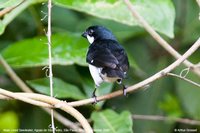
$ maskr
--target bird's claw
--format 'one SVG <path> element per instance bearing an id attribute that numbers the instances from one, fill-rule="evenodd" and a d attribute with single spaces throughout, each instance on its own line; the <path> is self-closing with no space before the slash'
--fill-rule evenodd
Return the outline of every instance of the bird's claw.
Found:
<path id="1" fill-rule="evenodd" d="M 96 96 L 92 98 L 94 98 L 94 102 L 92 104 L 94 105 L 98 103 L 96 102 L 98 102 L 96 97 Z"/>
<path id="2" fill-rule="evenodd" d="M 127 96 L 127 91 L 126 93 L 127 86 L 126 88 L 123 84 L 123 95 L 126 96 Z"/>
<path id="3" fill-rule="evenodd" d="M 96 87 L 92 94 L 92 98 L 94 98 L 94 102 L 91 104 L 95 104 L 93 105 L 97 104 L 98 100 L 97 102 L 97 97 L 95 93 L 96 91 Z"/>

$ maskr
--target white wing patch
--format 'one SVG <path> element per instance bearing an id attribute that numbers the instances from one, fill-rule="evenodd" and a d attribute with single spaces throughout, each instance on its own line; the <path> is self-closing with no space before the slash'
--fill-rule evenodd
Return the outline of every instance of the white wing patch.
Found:
<path id="1" fill-rule="evenodd" d="M 92 44 L 94 41 L 94 37 L 92 37 L 88 35 L 87 34 L 87 38 L 90 44 Z"/>

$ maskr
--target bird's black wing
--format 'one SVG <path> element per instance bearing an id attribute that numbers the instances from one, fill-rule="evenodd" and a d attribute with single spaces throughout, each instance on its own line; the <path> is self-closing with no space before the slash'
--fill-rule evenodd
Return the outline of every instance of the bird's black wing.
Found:
<path id="1" fill-rule="evenodd" d="M 115 69 L 119 63 L 115 56 L 114 56 L 108 48 L 100 44 L 101 42 L 98 43 L 98 44 L 96 43 L 91 44 L 88 51 L 86 60 L 88 63 L 93 65 L 97 67 L 102 67 L 102 68 L 106 67 L 110 68 Z"/>
<path id="2" fill-rule="evenodd" d="M 124 49 L 119 43 L 115 41 L 111 41 L 108 45 L 107 43 L 107 48 L 112 49 L 112 53 L 118 61 L 119 62 L 118 67 L 118 68 L 124 72 L 127 72 L 129 68 L 129 64 L 127 55 Z"/>

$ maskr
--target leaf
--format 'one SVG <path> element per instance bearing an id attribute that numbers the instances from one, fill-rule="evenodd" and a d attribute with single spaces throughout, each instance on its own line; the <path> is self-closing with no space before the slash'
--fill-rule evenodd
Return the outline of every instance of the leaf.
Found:
<path id="1" fill-rule="evenodd" d="M 93 112 L 91 118 L 94 122 L 94 127 L 93 125 L 94 131 L 99 132 L 119 133 L 132 133 L 132 118 L 130 113 L 126 111 L 125 111 L 120 114 L 118 114 L 112 110 L 104 110 L 106 111 L 98 112 Z"/>
<path id="2" fill-rule="evenodd" d="M 4 16 L 3 20 L 0 20 L 0 35 L 4 33 L 4 30 L 9 23 L 23 11 L 28 7 L 33 4 L 34 4 L 45 1 L 46 0 L 25 0 L 25 1 L 21 3 L 21 4 L 11 11 Z M 23 0 L 14 1 L 16 0 L 9 0 L 7 4 L 6 3 L 6 6 L 16 4 L 20 1 L 20 2 Z M 12 2 L 16 2 L 17 3 L 12 3 Z M 5 5 L 1 5 L 4 6 L 5 6 Z"/>
<path id="3" fill-rule="evenodd" d="M 0 21 L 0 36 L 2 32 L 3 33 L 5 29 L 5 25 L 3 24 L 1 20 Z"/>
<path id="4" fill-rule="evenodd" d="M 4 8 L 9 7 L 16 6 L 22 2 L 24 0 L 1 0 L 0 3 L 0 8 Z"/>
<path id="5" fill-rule="evenodd" d="M 46 37 L 38 37 L 30 39 L 29 39 L 18 42 L 5 49 L 2 54 L 3 56 L 10 65 L 14 67 L 28 67 L 43 66 L 48 65 L 48 48 L 47 44 L 45 44 L 47 41 Z M 83 40 L 81 36 L 80 35 L 66 34 L 57 34 L 52 36 L 52 64 L 67 65 L 75 64 L 84 65 L 85 67 L 86 63 L 85 58 L 88 45 L 87 41 Z"/>
<path id="6" fill-rule="evenodd" d="M 200 106 L 197 105 L 199 105 L 200 97 L 200 88 L 189 83 L 185 81 L 180 79 L 176 79 L 177 83 L 177 89 L 178 97 L 179 97 L 184 108 L 187 113 L 195 119 L 199 119 L 200 121 Z M 187 74 L 186 78 L 190 79 L 195 82 L 198 83 L 200 83 L 200 78 L 196 75 L 191 72 L 188 73 L 190 74 Z M 179 68 L 181 69 L 177 69 L 176 73 L 180 73 L 183 69 L 182 69 L 183 67 Z"/>
<path id="7" fill-rule="evenodd" d="M 177 13 L 176 14 L 176 34 L 182 37 L 180 37 L 182 41 L 181 43 L 181 47 L 182 49 L 185 45 L 186 48 L 190 47 L 191 44 L 196 40 L 199 38 L 200 30 L 199 31 L 200 27 L 199 22 L 200 22 L 198 18 L 199 11 L 199 7 L 196 1 L 194 0 L 190 0 L 186 2 L 184 2 L 174 1 L 174 2 L 176 9 Z M 183 15 L 184 13 L 184 17 Z"/>
<path id="8" fill-rule="evenodd" d="M 105 19 L 108 19 L 116 21 L 124 24 L 131 25 L 138 25 L 137 21 L 134 19 L 127 7 L 122 0 L 118 1 L 109 0 L 99 1 L 101 0 L 91 1 L 70 0 L 53 0 L 56 5 L 72 9 L 79 11 L 84 12 L 91 15 Z M 135 8 L 145 19 L 154 29 L 170 37 L 174 37 L 174 29 L 175 11 L 174 7 L 171 1 L 172 0 L 164 0 L 166 1 L 160 0 L 153 0 L 149 1 L 141 0 L 135 0 L 131 2 L 134 4 Z"/>
<path id="9" fill-rule="evenodd" d="M 58 98 L 67 98 L 80 99 L 84 99 L 85 97 L 83 93 L 79 90 L 79 88 L 71 84 L 65 82 L 60 79 L 56 78 L 53 78 L 54 87 L 53 91 L 54 89 L 54 95 Z M 39 79 L 27 81 L 27 83 L 37 91 L 44 94 L 49 95 L 50 95 L 49 80 L 48 78 L 43 78 Z"/>

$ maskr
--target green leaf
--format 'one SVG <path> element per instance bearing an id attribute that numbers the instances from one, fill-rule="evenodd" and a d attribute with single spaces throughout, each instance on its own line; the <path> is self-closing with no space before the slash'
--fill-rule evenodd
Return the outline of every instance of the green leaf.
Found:
<path id="1" fill-rule="evenodd" d="M 177 92 L 183 106 L 186 112 L 195 119 L 199 119 L 200 121 L 200 106 L 197 105 L 199 105 L 200 97 L 200 91 L 199 87 L 193 85 L 185 81 L 180 79 L 176 79 L 177 83 Z M 200 83 L 200 78 L 196 75 L 191 72 L 188 73 L 190 74 L 187 74 L 186 78 L 190 79 L 195 82 L 198 83 Z M 181 72 L 183 70 L 183 66 L 176 71 L 177 74 Z"/>
<path id="2" fill-rule="evenodd" d="M 1 20 L 0 21 L 0 36 L 2 32 L 3 33 L 5 29 L 5 25 L 3 24 Z"/>
<path id="3" fill-rule="evenodd" d="M 199 38 L 200 30 L 199 31 L 200 27 L 199 22 L 200 22 L 198 18 L 199 11 L 199 7 L 196 1 L 187 1 L 187 5 L 185 2 L 186 6 L 185 11 L 185 17 L 184 15 L 185 20 L 183 19 L 181 19 L 181 23 L 183 21 L 185 23 L 184 27 L 181 27 L 180 31 L 183 35 L 183 41 L 184 43 L 180 46 L 183 46 L 183 44 L 187 45 L 191 45 L 193 42 Z M 183 15 L 182 11 L 180 14 L 180 18 L 182 18 L 182 13 Z M 190 13 L 187 13 L 187 11 L 190 11 Z"/>
<path id="4" fill-rule="evenodd" d="M 13 133 L 17 133 L 15 132 L 10 130 L 14 129 L 18 129 L 19 127 L 19 119 L 16 113 L 15 112 L 7 111 L 9 112 L 1 113 L 0 116 L 0 131 L 7 130 L 9 130 L 6 132 Z"/>
<path id="5" fill-rule="evenodd" d="M 9 7 L 16 6 L 22 2 L 24 0 L 1 0 L 0 3 L 0 8 L 4 8 Z"/>
<path id="6" fill-rule="evenodd" d="M 4 16 L 3 20 L 0 20 L 1 21 L 0 24 L 0 35 L 3 34 L 4 30 L 9 23 L 23 11 L 28 7 L 33 4 L 45 1 L 47 0 L 26 0 L 23 2 L 18 6 L 10 12 Z M 6 5 L 9 4 L 7 5 L 17 4 L 18 2 L 17 0 L 15 4 L 14 1 L 16 0 L 9 0 L 7 4 Z M 1 5 L 4 6 L 5 6 L 5 5 Z M 23 0 L 19 0 L 21 1 Z"/>
<path id="7" fill-rule="evenodd" d="M 58 98 L 67 98 L 80 99 L 84 99 L 85 97 L 83 93 L 79 90 L 79 88 L 71 84 L 65 82 L 60 79 L 56 78 L 53 78 L 54 87 L 53 91 L 54 89 L 54 95 Z M 28 81 L 26 82 L 37 91 L 44 94 L 49 95 L 50 95 L 49 80 L 48 78 L 41 78 L 43 79 L 39 79 Z"/>
<path id="8" fill-rule="evenodd" d="M 72 9 L 79 11 L 84 12 L 91 15 L 102 18 L 107 19 L 113 20 L 124 24 L 131 25 L 138 25 L 137 21 L 134 19 L 127 7 L 122 0 L 118 1 L 108 0 L 83 1 L 77 0 L 53 0 L 56 5 Z M 141 0 L 135 0 L 131 2 L 134 4 L 135 8 L 145 19 L 154 29 L 170 37 L 174 37 L 174 29 L 175 11 L 174 7 L 171 1 L 172 0 L 164 0 L 166 1 L 160 0 L 153 0 L 149 1 Z"/>
<path id="9" fill-rule="evenodd" d="M 48 42 L 47 41 L 46 37 L 38 37 L 30 39 L 29 39 L 18 42 L 5 49 L 2 54 L 3 56 L 10 65 L 14 67 L 28 67 L 41 66 L 48 65 L 48 45 L 44 43 Z M 52 36 L 52 64 L 67 65 L 75 64 L 84 65 L 85 67 L 86 63 L 85 58 L 88 45 L 87 41 L 86 41 L 78 34 L 79 35 L 67 34 L 57 34 Z"/>
<path id="10" fill-rule="evenodd" d="M 94 131 L 99 132 L 119 133 L 132 133 L 132 118 L 130 113 L 126 111 L 125 111 L 120 114 L 118 114 L 112 110 L 104 110 L 106 111 L 98 112 L 93 112 L 91 118 L 94 122 Z"/>

